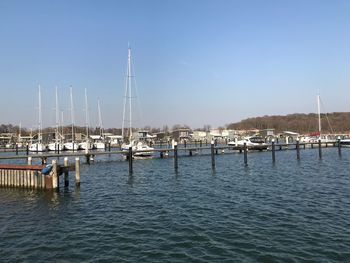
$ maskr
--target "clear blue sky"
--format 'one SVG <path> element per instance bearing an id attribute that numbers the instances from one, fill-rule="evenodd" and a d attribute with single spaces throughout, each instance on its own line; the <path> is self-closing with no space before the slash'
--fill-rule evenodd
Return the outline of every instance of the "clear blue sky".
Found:
<path id="1" fill-rule="evenodd" d="M 29 128 L 37 126 L 37 109 L 38 83 L 42 84 L 43 110 L 43 126 L 54 126 L 54 86 L 59 86 L 60 109 L 64 110 L 64 121 L 69 124 L 69 85 L 73 85 L 77 124 L 84 125 L 84 88 L 88 89 L 91 125 L 97 124 L 97 97 L 101 100 L 104 127 L 121 127 L 123 103 L 124 81 L 126 70 L 128 41 L 132 48 L 134 66 L 143 118 L 142 125 L 160 127 L 164 125 L 185 124 L 195 128 L 208 124 L 217 127 L 249 117 L 268 115 L 317 112 L 316 97 L 319 90 L 327 112 L 350 111 L 350 1 L 293 0 L 277 1 L 194 0 L 84 1 L 34 1 L 0 0 L 0 88 L 1 92 L 0 123 L 21 124 Z"/>

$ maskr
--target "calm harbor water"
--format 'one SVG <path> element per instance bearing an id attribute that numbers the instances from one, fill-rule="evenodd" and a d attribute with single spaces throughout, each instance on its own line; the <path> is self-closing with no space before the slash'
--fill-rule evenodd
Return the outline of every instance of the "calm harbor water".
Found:
<path id="1" fill-rule="evenodd" d="M 276 163 L 272 165 L 270 152 L 248 153 L 248 167 L 243 166 L 243 154 L 225 154 L 217 156 L 215 170 L 211 169 L 210 156 L 180 157 L 178 172 L 174 171 L 172 158 L 134 161 L 134 175 L 129 177 L 127 162 L 120 161 L 113 157 L 98 157 L 94 164 L 81 166 L 81 189 L 74 189 L 74 175 L 68 190 L 62 187 L 58 193 L 15 189 L 0 189 L 0 256 L 1 262 L 148 262 L 350 262 L 350 149 L 344 149 L 340 158 L 336 148 L 323 149 L 323 159 L 319 161 L 317 149 L 301 150 L 301 160 L 297 162 L 295 151 L 276 152 Z"/>

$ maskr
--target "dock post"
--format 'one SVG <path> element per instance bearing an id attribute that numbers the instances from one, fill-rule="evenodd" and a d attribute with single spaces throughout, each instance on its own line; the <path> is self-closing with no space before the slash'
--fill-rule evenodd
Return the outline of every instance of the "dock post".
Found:
<path id="1" fill-rule="evenodd" d="M 272 139 L 272 162 L 275 163 L 275 141 L 276 140 Z"/>
<path id="2" fill-rule="evenodd" d="M 90 164 L 90 155 L 87 150 L 87 153 L 85 154 L 86 160 L 86 162 L 89 166 Z"/>
<path id="3" fill-rule="evenodd" d="M 297 160 L 300 160 L 300 151 L 299 138 L 297 138 L 296 143 L 297 158 Z"/>
<path id="4" fill-rule="evenodd" d="M 15 147 L 16 151 L 16 155 L 18 155 L 18 146 L 17 142 Z"/>
<path id="5" fill-rule="evenodd" d="M 178 152 L 177 147 L 177 143 L 175 140 L 174 145 L 174 167 L 176 171 L 178 168 Z"/>
<path id="6" fill-rule="evenodd" d="M 184 143 L 184 148 L 187 148 L 187 142 L 185 138 Z"/>
<path id="7" fill-rule="evenodd" d="M 69 168 L 68 157 L 64 157 L 64 165 L 65 169 L 64 176 L 64 186 L 67 187 L 69 186 Z"/>
<path id="8" fill-rule="evenodd" d="M 111 152 L 111 143 L 109 141 L 108 146 L 108 151 Z"/>
<path id="9" fill-rule="evenodd" d="M 248 144 L 244 143 L 244 163 L 247 167 L 248 164 L 247 153 L 248 152 L 247 145 Z"/>
<path id="10" fill-rule="evenodd" d="M 338 137 L 337 141 L 338 151 L 338 155 L 341 156 L 341 150 L 340 137 Z"/>
<path id="11" fill-rule="evenodd" d="M 28 165 L 32 165 L 32 158 L 30 155 L 27 159 L 27 163 Z"/>
<path id="12" fill-rule="evenodd" d="M 52 160 L 52 188 L 54 189 L 58 189 L 59 187 L 58 179 L 57 162 L 56 160 Z"/>
<path id="13" fill-rule="evenodd" d="M 57 144 L 57 154 L 60 154 L 60 144 Z"/>
<path id="14" fill-rule="evenodd" d="M 318 140 L 319 155 L 319 159 L 322 159 L 322 152 L 321 143 L 321 139 Z"/>
<path id="15" fill-rule="evenodd" d="M 29 155 L 29 144 L 27 142 L 26 147 L 26 155 Z"/>
<path id="16" fill-rule="evenodd" d="M 80 159 L 81 158 L 77 157 L 75 159 L 75 183 L 77 187 L 80 187 Z"/>
<path id="17" fill-rule="evenodd" d="M 202 149 L 202 140 L 200 140 L 200 146 Z"/>
<path id="18" fill-rule="evenodd" d="M 211 144 L 211 156 L 212 168 L 215 168 L 215 163 L 214 148 L 214 142 L 212 139 Z"/>
<path id="19" fill-rule="evenodd" d="M 133 172 L 133 159 L 132 148 L 130 145 L 129 150 L 128 156 L 129 166 L 129 174 L 132 174 Z"/>

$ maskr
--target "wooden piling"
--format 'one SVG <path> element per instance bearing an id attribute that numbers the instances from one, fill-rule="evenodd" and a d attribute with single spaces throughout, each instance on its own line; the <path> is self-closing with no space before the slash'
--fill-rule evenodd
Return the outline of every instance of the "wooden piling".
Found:
<path id="1" fill-rule="evenodd" d="M 64 160 L 64 165 L 65 169 L 64 174 L 64 186 L 67 187 L 69 186 L 69 166 L 68 157 L 65 157 Z"/>
<path id="2" fill-rule="evenodd" d="M 178 154 L 177 143 L 175 140 L 174 145 L 174 167 L 176 171 L 178 168 Z"/>
<path id="3" fill-rule="evenodd" d="M 29 144 L 27 142 L 26 147 L 26 155 L 29 155 Z"/>
<path id="4" fill-rule="evenodd" d="M 59 188 L 58 171 L 57 166 L 57 162 L 56 160 L 52 160 L 52 187 L 53 189 L 57 189 Z"/>
<path id="5" fill-rule="evenodd" d="M 214 141 L 211 141 L 211 158 L 212 168 L 215 168 L 215 162 L 214 147 Z"/>
<path id="6" fill-rule="evenodd" d="M 89 166 L 90 164 L 90 154 L 88 153 L 85 154 L 86 160 L 86 162 Z"/>
<path id="7" fill-rule="evenodd" d="M 276 141 L 272 140 L 272 162 L 275 163 L 275 142 Z"/>
<path id="8" fill-rule="evenodd" d="M 78 188 L 80 185 L 80 159 L 81 158 L 77 157 L 75 159 L 75 183 Z"/>
<path id="9" fill-rule="evenodd" d="M 318 140 L 319 155 L 319 159 L 322 159 L 322 152 L 321 143 L 321 139 Z"/>
<path id="10" fill-rule="evenodd" d="M 248 144 L 244 143 L 244 163 L 247 167 L 248 163 L 247 154 L 248 150 L 247 152 L 248 148 L 247 150 L 247 145 Z"/>
<path id="11" fill-rule="evenodd" d="M 337 139 L 338 155 L 341 156 L 341 149 L 340 138 Z"/>
<path id="12" fill-rule="evenodd" d="M 128 157 L 126 158 L 128 158 L 129 168 L 129 174 L 132 174 L 133 172 L 133 153 L 132 148 L 130 145 L 128 153 Z"/>
<path id="13" fill-rule="evenodd" d="M 38 188 L 38 172 L 36 171 L 34 171 L 34 181 L 33 179 L 34 183 L 33 181 L 33 186 L 35 189 Z"/>
<path id="14" fill-rule="evenodd" d="M 31 181 L 30 186 L 31 188 L 35 188 L 35 187 L 36 183 L 35 185 L 36 179 L 35 181 L 36 178 L 35 173 L 37 172 L 33 171 L 30 171 L 30 183 Z"/>
<path id="15" fill-rule="evenodd" d="M 300 160 L 300 150 L 299 139 L 297 139 L 296 144 L 297 158 L 297 160 Z"/>

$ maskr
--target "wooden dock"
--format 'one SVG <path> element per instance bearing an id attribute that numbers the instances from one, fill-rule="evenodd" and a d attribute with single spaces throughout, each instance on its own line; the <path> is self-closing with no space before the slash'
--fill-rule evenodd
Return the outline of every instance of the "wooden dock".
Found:
<path id="1" fill-rule="evenodd" d="M 0 187 L 10 187 L 32 189 L 59 189 L 59 176 L 64 174 L 64 178 L 65 186 L 68 186 L 69 182 L 68 177 L 70 171 L 75 171 L 76 186 L 80 186 L 80 159 L 76 158 L 75 166 L 68 166 L 68 159 L 65 159 L 65 163 L 62 165 L 58 165 L 56 160 L 52 160 L 52 165 L 31 165 L 31 158 L 28 158 L 28 164 L 24 165 L 12 164 L 0 164 Z"/>

